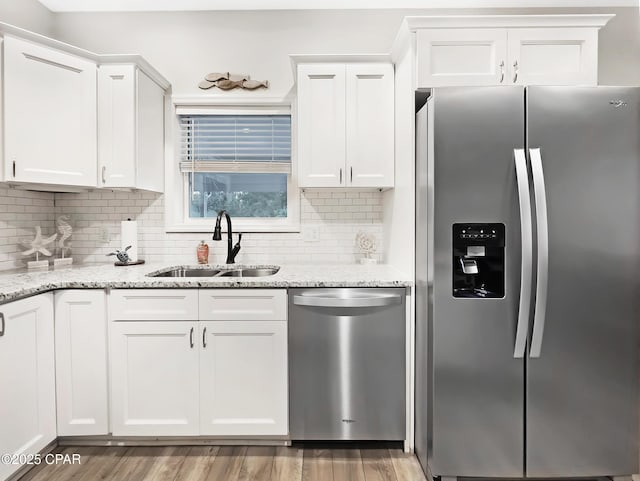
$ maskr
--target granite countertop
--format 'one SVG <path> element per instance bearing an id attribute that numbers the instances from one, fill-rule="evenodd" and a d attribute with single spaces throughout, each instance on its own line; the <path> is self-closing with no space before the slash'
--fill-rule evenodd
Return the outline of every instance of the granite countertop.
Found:
<path id="1" fill-rule="evenodd" d="M 275 275 L 262 277 L 227 277 L 209 278 L 205 277 L 187 278 L 165 277 L 146 277 L 149 273 L 166 270 L 171 267 L 195 267 L 191 265 L 148 264 L 133 266 L 117 267 L 105 264 L 94 264 L 42 272 L 10 271 L 0 274 L 0 303 L 3 303 L 56 289 L 110 288 L 258 288 L 329 287 L 407 287 L 413 284 L 411 279 L 395 269 L 387 265 L 283 265 Z M 228 268 L 232 266 L 218 265 L 197 267 Z M 252 267 L 258 266 L 237 264 L 233 268 Z M 259 267 L 270 267 L 261 264 Z"/>

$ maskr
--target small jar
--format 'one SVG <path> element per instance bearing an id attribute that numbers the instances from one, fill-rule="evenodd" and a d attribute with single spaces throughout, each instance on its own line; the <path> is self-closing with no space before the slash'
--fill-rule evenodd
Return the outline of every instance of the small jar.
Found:
<path id="1" fill-rule="evenodd" d="M 197 262 L 200 264 L 208 264 L 209 251 L 209 247 L 203 239 L 197 247 Z"/>

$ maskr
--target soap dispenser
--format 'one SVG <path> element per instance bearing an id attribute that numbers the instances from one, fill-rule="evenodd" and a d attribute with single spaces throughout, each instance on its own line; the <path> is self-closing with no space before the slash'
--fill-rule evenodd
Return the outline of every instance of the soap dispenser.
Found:
<path id="1" fill-rule="evenodd" d="M 207 245 L 203 239 L 197 247 L 197 260 L 199 264 L 208 264 L 209 250 L 209 248 L 208 243 Z"/>

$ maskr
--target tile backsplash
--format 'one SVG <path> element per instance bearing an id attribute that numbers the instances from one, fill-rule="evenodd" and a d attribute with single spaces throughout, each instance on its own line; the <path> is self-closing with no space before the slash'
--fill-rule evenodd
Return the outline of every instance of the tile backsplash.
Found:
<path id="1" fill-rule="evenodd" d="M 226 234 L 223 242 L 211 242 L 211 234 L 199 233 L 165 233 L 163 195 L 145 192 L 95 191 L 76 194 L 56 194 L 52 201 L 50 224 L 53 229 L 55 216 L 64 214 L 70 216 L 74 231 L 72 239 L 72 255 L 77 263 L 109 263 L 114 261 L 105 255 L 120 245 L 120 222 L 128 217 L 138 221 L 139 257 L 151 262 L 180 263 L 196 263 L 196 245 L 204 238 L 210 247 L 210 263 L 224 263 L 226 256 Z M 243 235 L 242 247 L 236 263 L 315 263 L 319 264 L 332 263 L 344 264 L 355 263 L 362 256 L 355 245 L 355 236 L 360 230 L 373 234 L 379 246 L 382 246 L 382 193 L 377 191 L 369 192 L 334 190 L 307 190 L 300 195 L 301 233 L 248 233 Z M 318 231 L 318 241 L 310 242 L 304 239 L 309 228 Z M 381 260 L 383 254 L 379 252 L 374 256 Z M 214 218 L 210 225 L 213 232 Z"/>
<path id="2" fill-rule="evenodd" d="M 45 192 L 35 192 L 11 188 L 5 185 L 0 185 L 0 270 L 5 270 L 24 267 L 26 260 L 20 253 L 26 249 L 20 243 L 31 239 L 35 236 L 34 227 L 40 225 L 44 236 L 53 234 L 55 227 L 54 194 Z M 53 245 L 47 247 L 54 249 Z"/>

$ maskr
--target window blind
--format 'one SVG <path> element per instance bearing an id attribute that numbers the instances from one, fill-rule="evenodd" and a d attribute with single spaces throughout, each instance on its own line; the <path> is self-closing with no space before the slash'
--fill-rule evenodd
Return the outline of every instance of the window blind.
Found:
<path id="1" fill-rule="evenodd" d="M 179 119 L 180 131 L 180 172 L 228 172 L 265 173 L 291 173 L 291 115 L 181 115 Z"/>

